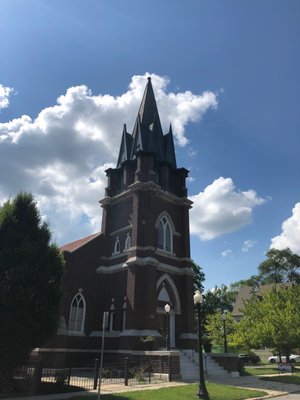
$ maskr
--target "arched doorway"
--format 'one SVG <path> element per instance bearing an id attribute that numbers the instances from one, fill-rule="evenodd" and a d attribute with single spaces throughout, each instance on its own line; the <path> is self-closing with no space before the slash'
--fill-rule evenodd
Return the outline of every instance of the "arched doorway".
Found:
<path id="1" fill-rule="evenodd" d="M 176 348 L 176 315 L 181 314 L 180 300 L 176 286 L 172 278 L 167 274 L 162 275 L 157 283 L 157 301 L 156 305 L 157 319 L 157 328 L 160 333 L 165 339 L 168 331 L 170 348 Z M 164 308 L 166 304 L 170 305 L 169 319 L 166 313 Z"/>

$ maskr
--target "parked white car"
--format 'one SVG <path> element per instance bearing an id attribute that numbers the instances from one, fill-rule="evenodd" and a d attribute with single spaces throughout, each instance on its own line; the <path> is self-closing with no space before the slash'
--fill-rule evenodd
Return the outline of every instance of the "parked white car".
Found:
<path id="1" fill-rule="evenodd" d="M 296 363 L 300 362 L 300 355 L 291 354 L 289 357 L 290 363 Z M 280 361 L 279 355 L 275 355 L 270 357 L 269 356 L 268 361 L 271 363 L 279 363 Z M 286 362 L 286 358 L 285 356 L 281 356 L 281 358 L 282 362 Z"/>

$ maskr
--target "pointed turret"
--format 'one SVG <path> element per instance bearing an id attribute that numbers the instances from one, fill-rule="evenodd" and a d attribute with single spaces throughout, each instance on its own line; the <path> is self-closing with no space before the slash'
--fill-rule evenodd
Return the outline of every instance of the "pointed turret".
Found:
<path id="1" fill-rule="evenodd" d="M 141 151 L 146 152 L 148 151 L 148 145 L 147 147 L 148 138 L 146 134 L 145 135 L 144 130 L 141 124 L 140 115 L 138 114 L 134 128 L 132 136 L 133 138 L 133 144 L 130 157 L 132 159 L 134 159 L 136 154 Z"/>
<path id="2" fill-rule="evenodd" d="M 171 124 L 170 123 L 169 132 L 164 137 L 165 145 L 165 149 L 164 160 L 170 164 L 171 164 L 172 168 L 176 169 L 177 168 L 176 163 L 176 157 L 175 152 L 173 135 L 172 128 Z"/>
<path id="3" fill-rule="evenodd" d="M 117 168 L 119 168 L 123 162 L 128 161 L 130 158 L 130 153 L 132 146 L 132 135 L 131 135 L 128 133 L 127 132 L 126 124 L 124 124 L 119 154 L 117 165 Z"/>

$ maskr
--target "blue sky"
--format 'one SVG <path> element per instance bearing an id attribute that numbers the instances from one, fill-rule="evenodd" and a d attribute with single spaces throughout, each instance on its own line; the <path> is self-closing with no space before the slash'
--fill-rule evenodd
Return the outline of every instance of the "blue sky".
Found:
<path id="1" fill-rule="evenodd" d="M 173 1 L 97 0 L 0 0 L 1 23 L 0 28 L 0 202 L 22 190 L 31 190 L 36 197 L 43 215 L 49 219 L 55 239 L 62 244 L 99 230 L 101 215 L 97 201 L 103 197 L 105 184 L 104 169 L 116 163 L 123 122 L 131 131 L 147 76 L 151 75 L 163 125 L 173 124 L 178 165 L 190 169 L 189 194 L 196 205 L 191 212 L 191 257 L 201 265 L 206 275 L 206 289 L 253 276 L 271 245 L 281 248 L 288 246 L 300 254 L 300 159 L 299 155 L 300 141 L 300 78 L 300 2 L 290 0 L 206 0 Z"/>

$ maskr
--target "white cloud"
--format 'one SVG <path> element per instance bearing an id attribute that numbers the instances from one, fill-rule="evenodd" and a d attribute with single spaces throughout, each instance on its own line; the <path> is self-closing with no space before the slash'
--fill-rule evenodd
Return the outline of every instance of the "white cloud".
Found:
<path id="1" fill-rule="evenodd" d="M 163 128 L 166 133 L 171 121 L 173 128 L 173 132 L 178 145 L 183 147 L 188 141 L 184 130 L 188 123 L 199 120 L 208 109 L 217 107 L 217 99 L 215 93 L 209 92 L 197 95 L 190 92 L 166 93 L 168 78 L 148 73 L 143 76 L 133 76 L 127 91 L 117 97 L 106 94 L 95 95 L 84 85 L 69 88 L 66 93 L 58 98 L 57 104 L 42 110 L 35 120 L 26 115 L 0 124 L 0 203 L 22 190 L 31 191 L 37 198 L 42 214 L 48 217 L 56 239 L 61 243 L 91 233 L 100 229 L 101 210 L 97 201 L 103 197 L 106 184 L 105 169 L 116 164 L 123 126 L 126 122 L 128 131 L 132 131 L 147 80 L 146 77 L 151 76 Z M 5 88 L 3 100 L 11 93 L 11 88 Z"/>
<path id="2" fill-rule="evenodd" d="M 9 106 L 9 97 L 10 95 L 13 91 L 13 89 L 9 87 L 6 87 L 1 84 L 0 85 L 0 109 L 5 108 Z"/>
<path id="3" fill-rule="evenodd" d="M 235 231 L 251 223 L 252 219 L 253 208 L 264 203 L 265 199 L 258 197 L 255 191 L 251 189 L 247 191 L 237 191 L 231 178 L 226 178 L 220 177 L 198 194 L 190 197 L 194 203 L 190 213 L 190 217 L 191 233 L 198 236 L 202 240 L 210 240 L 227 233 Z"/>
<path id="4" fill-rule="evenodd" d="M 225 258 L 233 255 L 233 254 L 232 250 L 228 249 L 226 250 L 221 252 L 222 257 Z"/>
<path id="5" fill-rule="evenodd" d="M 253 240 L 248 240 L 244 241 L 242 248 L 243 253 L 244 252 L 248 252 L 257 242 Z"/>
<path id="6" fill-rule="evenodd" d="M 271 239 L 271 244 L 270 248 L 284 249 L 288 247 L 295 253 L 300 254 L 300 203 L 296 203 L 292 211 L 292 216 L 285 220 L 282 224 L 282 230 L 281 234 Z"/>

